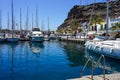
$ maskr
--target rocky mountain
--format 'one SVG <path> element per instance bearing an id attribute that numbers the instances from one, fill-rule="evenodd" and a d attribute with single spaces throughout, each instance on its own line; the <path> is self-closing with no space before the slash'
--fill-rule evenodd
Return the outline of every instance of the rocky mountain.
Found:
<path id="1" fill-rule="evenodd" d="M 100 3 L 96 3 L 95 2 L 94 7 L 93 9 L 93 4 L 91 4 L 84 6 L 80 6 L 76 5 L 68 12 L 68 16 L 67 17 L 64 21 L 65 22 L 61 24 L 58 28 L 58 30 L 64 29 L 68 27 L 66 26 L 69 26 L 73 20 L 76 20 L 78 24 L 79 22 L 80 24 L 86 21 L 87 19 L 87 22 L 90 18 L 91 12 L 92 14 L 92 8 L 93 10 L 93 16 L 98 15 L 102 18 L 105 19 L 106 17 L 106 11 L 107 7 L 106 9 L 107 6 L 105 2 L 98 2 Z M 118 1 L 111 1 L 109 5 L 109 14 L 110 18 L 115 18 L 120 16 L 120 0 L 116 0 Z"/>

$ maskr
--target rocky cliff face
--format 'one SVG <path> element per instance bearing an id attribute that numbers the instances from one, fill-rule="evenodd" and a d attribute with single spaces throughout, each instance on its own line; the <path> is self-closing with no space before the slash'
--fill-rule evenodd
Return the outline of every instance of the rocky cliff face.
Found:
<path id="1" fill-rule="evenodd" d="M 71 24 L 72 20 L 77 19 L 75 20 L 79 23 L 81 23 L 85 22 L 85 21 L 90 19 L 91 11 L 92 13 L 92 8 L 93 4 L 89 4 L 91 5 L 84 6 L 80 6 L 76 5 L 72 8 L 68 14 L 67 18 L 65 19 L 63 24 L 61 24 L 58 28 L 58 30 L 63 29 L 70 25 L 70 22 Z M 114 1 L 110 2 L 109 10 L 109 14 L 110 18 L 115 18 L 120 16 L 120 0 L 116 0 L 118 1 Z M 106 3 L 104 2 L 105 3 L 100 2 L 102 3 L 95 3 L 93 14 L 93 16 L 98 15 L 102 16 L 100 17 L 104 19 L 106 18 Z"/>

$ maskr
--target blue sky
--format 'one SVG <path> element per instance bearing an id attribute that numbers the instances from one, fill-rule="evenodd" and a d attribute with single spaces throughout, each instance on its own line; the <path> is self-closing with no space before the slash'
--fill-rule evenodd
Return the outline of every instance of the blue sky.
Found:
<path id="1" fill-rule="evenodd" d="M 86 3 L 85 1 L 88 1 L 88 3 L 93 3 L 94 0 L 12 0 L 14 1 L 14 14 L 16 23 L 18 23 L 19 26 L 19 23 L 19 18 L 20 12 L 20 8 L 22 8 L 22 26 L 24 30 L 26 19 L 27 11 L 27 7 L 29 7 L 29 27 L 32 23 L 31 18 L 32 20 L 32 15 L 33 13 L 34 21 L 33 19 L 34 23 L 34 27 L 35 26 L 36 6 L 37 3 L 38 7 L 38 11 L 39 27 L 41 28 L 42 21 L 43 19 L 45 25 L 45 29 L 46 31 L 48 29 L 47 24 L 48 26 L 48 21 L 47 19 L 49 15 L 49 25 L 51 30 L 56 30 L 59 25 L 62 24 L 67 17 L 67 15 L 71 8 L 75 5 L 80 5 L 80 1 L 81 1 L 82 5 Z M 11 0 L 0 0 L 0 9 L 2 12 L 2 28 L 7 28 L 7 14 L 9 11 L 10 19 L 11 22 Z M 96 0 L 97 2 L 104 1 L 106 0 Z M 16 27 L 19 29 L 19 27 L 20 26 Z M 29 28 L 30 30 L 30 27 Z"/>

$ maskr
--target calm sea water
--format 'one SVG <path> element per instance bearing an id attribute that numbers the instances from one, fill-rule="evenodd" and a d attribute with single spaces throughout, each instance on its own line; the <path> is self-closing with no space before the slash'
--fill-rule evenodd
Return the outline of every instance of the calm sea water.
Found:
<path id="1" fill-rule="evenodd" d="M 87 56 L 92 55 L 94 59 L 97 59 L 99 56 L 85 50 L 84 46 L 83 46 L 79 44 L 62 42 L 55 41 L 51 41 L 49 42 L 39 43 L 21 42 L 20 42 L 16 44 L 4 43 L 5 44 L 0 43 L 0 80 L 64 80 L 72 78 L 76 78 L 80 77 L 80 71 L 85 63 L 87 59 Z M 120 72 L 120 61 L 114 60 L 107 58 L 106 59 L 106 73 Z M 90 75 L 91 73 L 91 64 L 88 64 L 88 65 L 84 72 L 83 71 L 83 75 Z M 102 63 L 100 63 L 98 67 L 97 69 L 96 67 L 94 74 L 102 74 L 102 68 L 101 70 Z"/>

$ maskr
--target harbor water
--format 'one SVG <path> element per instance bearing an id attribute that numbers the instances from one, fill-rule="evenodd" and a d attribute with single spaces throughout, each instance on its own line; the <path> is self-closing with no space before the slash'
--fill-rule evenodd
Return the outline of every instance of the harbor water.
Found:
<path id="1" fill-rule="evenodd" d="M 100 57 L 99 56 L 92 52 L 86 51 L 84 45 L 77 44 L 73 43 L 62 42 L 56 41 L 46 41 L 42 43 L 20 42 L 18 43 L 0 43 L 0 80 L 64 80 L 74 78 L 79 78 L 80 76 L 80 71 L 84 65 L 88 58 L 88 56 L 93 56 L 94 60 L 96 60 Z M 106 58 L 106 73 L 108 74 L 113 73 L 120 72 L 120 61 L 111 59 L 112 58 Z M 97 75 L 102 74 L 102 60 L 96 69 L 95 68 L 94 74 Z M 83 75 L 90 75 L 91 73 L 91 63 L 89 63 L 83 73 Z"/>

